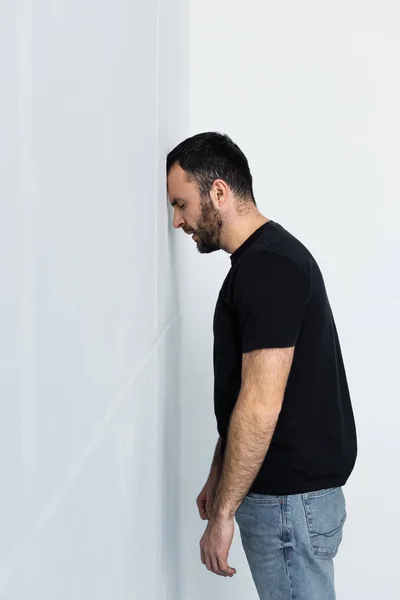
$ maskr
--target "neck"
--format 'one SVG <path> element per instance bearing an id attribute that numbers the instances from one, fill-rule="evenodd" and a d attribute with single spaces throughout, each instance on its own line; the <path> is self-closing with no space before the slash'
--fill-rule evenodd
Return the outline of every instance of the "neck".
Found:
<path id="1" fill-rule="evenodd" d="M 255 231 L 270 220 L 257 211 L 250 215 L 236 217 L 232 223 L 225 223 L 222 239 L 222 249 L 231 254 L 235 252 Z"/>

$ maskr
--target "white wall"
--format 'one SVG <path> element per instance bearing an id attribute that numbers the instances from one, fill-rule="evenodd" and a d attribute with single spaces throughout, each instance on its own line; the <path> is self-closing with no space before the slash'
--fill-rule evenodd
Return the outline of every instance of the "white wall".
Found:
<path id="1" fill-rule="evenodd" d="M 398 264 L 400 257 L 399 213 L 400 115 L 400 85 L 397 67 L 400 59 L 399 8 L 394 0 L 367 2 L 350 0 L 328 3 L 315 0 L 275 2 L 218 0 L 191 0 L 190 63 L 190 134 L 214 129 L 230 134 L 248 156 L 255 181 L 255 192 L 261 211 L 293 232 L 310 248 L 323 269 L 341 339 L 351 389 L 359 439 L 358 465 L 345 488 L 349 513 L 342 546 L 336 562 L 338 598 L 346 600 L 357 598 L 394 600 L 398 598 L 397 542 L 400 532 L 396 498 L 399 491 L 397 460 L 399 455 L 397 361 L 400 329 Z M 199 256 L 190 240 L 184 238 L 178 258 L 183 318 L 181 405 L 182 432 L 181 495 L 182 512 L 181 551 L 182 597 L 197 600 L 257 598 L 237 535 L 230 560 L 239 573 L 230 581 L 208 573 L 200 561 L 198 543 L 205 527 L 196 514 L 195 498 L 204 483 L 217 436 L 212 405 L 212 316 L 217 293 L 230 264 L 228 255 Z"/>
<path id="2" fill-rule="evenodd" d="M 174 239 L 167 228 L 164 165 L 166 151 L 185 134 L 185 48 L 186 14 L 183 0 L 114 1 L 19 0 L 0 3 L 0 196 L 1 200 L 0 419 L 0 597 L 7 600 L 172 599 L 178 598 L 178 447 L 179 433 L 176 364 L 179 342 L 177 282 L 173 266 Z"/>

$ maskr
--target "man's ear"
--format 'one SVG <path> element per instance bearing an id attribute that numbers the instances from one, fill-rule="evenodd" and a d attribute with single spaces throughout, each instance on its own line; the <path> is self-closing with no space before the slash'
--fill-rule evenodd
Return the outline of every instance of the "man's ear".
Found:
<path id="1" fill-rule="evenodd" d="M 230 192 L 230 188 L 224 180 L 220 179 L 216 179 L 213 183 L 210 190 L 210 195 L 214 205 L 217 209 L 221 209 L 227 201 Z"/>

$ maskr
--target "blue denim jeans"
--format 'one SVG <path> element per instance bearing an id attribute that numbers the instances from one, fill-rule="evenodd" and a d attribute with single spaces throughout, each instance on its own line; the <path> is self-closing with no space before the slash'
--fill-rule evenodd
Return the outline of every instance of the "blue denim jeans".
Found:
<path id="1" fill-rule="evenodd" d="M 297 495 L 275 496 L 250 493 L 244 500 L 236 514 L 236 520 L 239 528 L 243 546 L 258 593 L 261 600 L 335 600 L 334 575 L 333 559 L 337 553 L 342 539 L 342 531 L 346 516 L 346 504 L 342 487 L 337 487 Z"/>

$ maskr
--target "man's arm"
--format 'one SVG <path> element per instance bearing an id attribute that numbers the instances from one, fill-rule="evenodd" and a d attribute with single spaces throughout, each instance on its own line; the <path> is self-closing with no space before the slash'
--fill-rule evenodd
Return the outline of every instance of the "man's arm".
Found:
<path id="1" fill-rule="evenodd" d="M 210 470 L 209 479 L 214 477 L 219 478 L 221 474 L 222 464 L 222 456 L 221 452 L 222 446 L 222 441 L 221 437 L 219 437 L 215 450 Z"/>
<path id="2" fill-rule="evenodd" d="M 232 519 L 256 477 L 267 452 L 278 420 L 293 359 L 294 347 L 256 350 L 243 355 L 242 378 L 242 385 L 240 394 L 231 417 L 223 468 L 213 506 L 212 520 Z"/>
<path id="3" fill-rule="evenodd" d="M 198 496 L 196 501 L 200 516 L 204 520 L 209 519 L 211 515 L 216 491 L 220 479 L 222 468 L 222 458 L 221 451 L 222 441 L 220 437 L 217 443 L 208 478 L 199 495 Z"/>
<path id="4" fill-rule="evenodd" d="M 210 571 L 220 575 L 233 576 L 236 572 L 227 563 L 234 532 L 234 516 L 257 475 L 267 452 L 279 417 L 303 316 L 308 302 L 310 291 L 310 278 L 290 260 L 261 249 L 242 259 L 236 273 L 231 298 L 237 317 L 237 325 L 241 340 L 242 362 L 242 386 L 231 417 L 221 476 L 208 525 L 200 543 L 202 561 Z"/>

